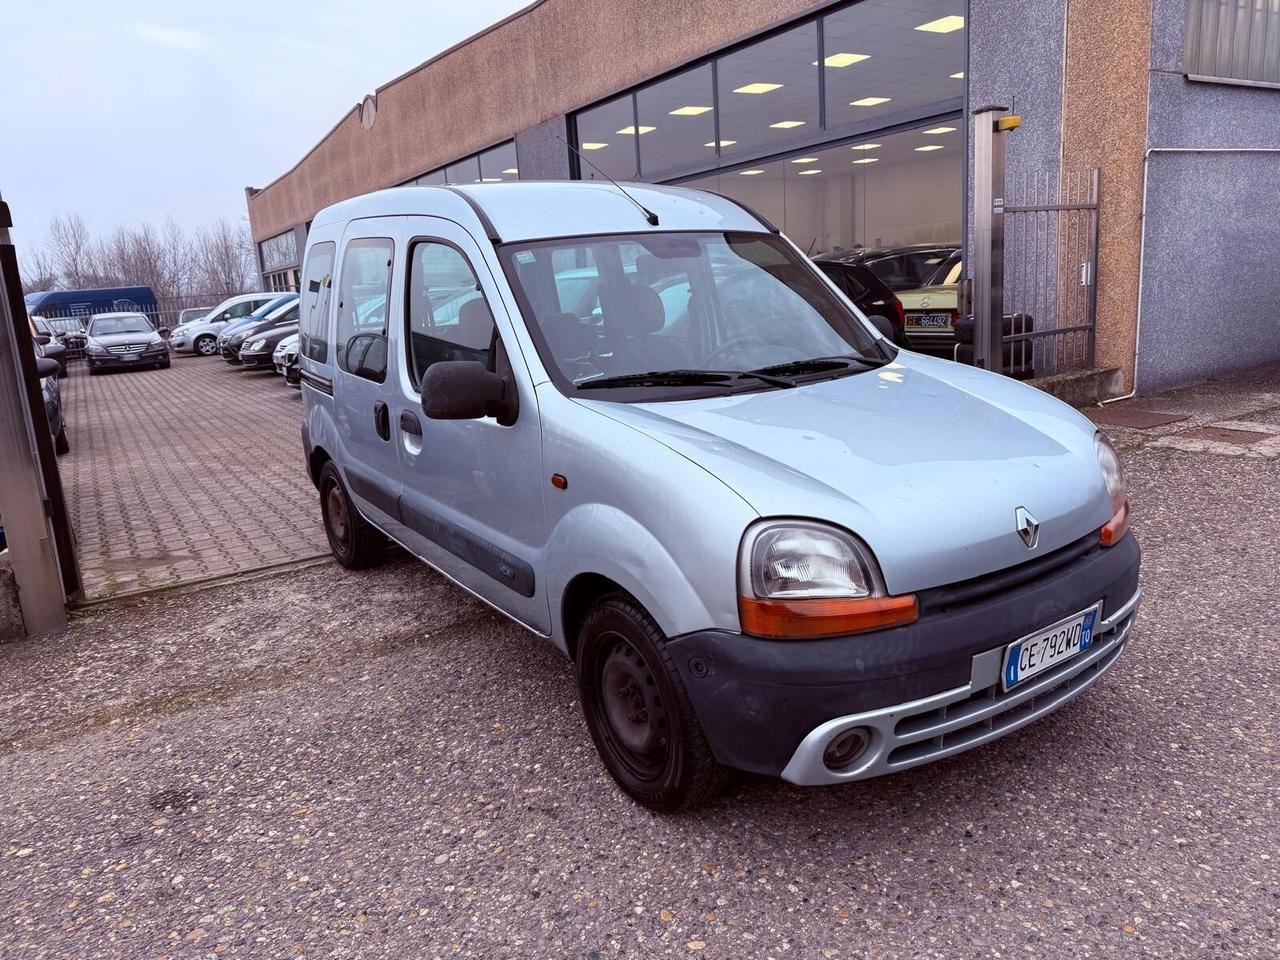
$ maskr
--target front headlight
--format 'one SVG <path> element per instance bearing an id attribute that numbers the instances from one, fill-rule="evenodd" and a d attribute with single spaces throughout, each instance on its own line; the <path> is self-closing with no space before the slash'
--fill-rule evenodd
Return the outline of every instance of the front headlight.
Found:
<path id="1" fill-rule="evenodd" d="M 260 350 L 265 347 L 267 341 L 263 337 L 254 341 L 246 348 L 251 352 Z"/>
<path id="2" fill-rule="evenodd" d="M 86 349 L 88 353 L 95 355 L 106 355 L 108 351 L 100 344 L 96 342 L 90 341 L 87 345 Z"/>
<path id="3" fill-rule="evenodd" d="M 845 530 L 810 521 L 763 521 L 748 530 L 739 552 L 739 612 L 743 631 L 757 636 L 807 638 L 855 633 L 914 621 L 918 615 L 915 596 L 887 596 L 879 569 L 868 548 Z"/>
<path id="4" fill-rule="evenodd" d="M 1117 454 L 1109 440 L 1102 433 L 1096 433 L 1095 438 L 1095 449 L 1100 469 L 1109 495 L 1113 516 L 1100 530 L 1100 541 L 1103 546 L 1111 546 L 1123 538 L 1128 529 L 1129 509 L 1126 483 L 1122 466 Z"/>

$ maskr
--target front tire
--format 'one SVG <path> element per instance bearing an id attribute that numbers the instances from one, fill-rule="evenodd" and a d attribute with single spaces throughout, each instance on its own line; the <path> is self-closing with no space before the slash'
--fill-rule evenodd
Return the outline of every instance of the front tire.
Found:
<path id="1" fill-rule="evenodd" d="M 588 613 L 579 632 L 576 667 L 581 700 L 589 731 L 607 770 L 622 789 L 638 803 L 660 812 L 673 812 L 698 807 L 713 798 L 725 785 L 730 771 L 715 760 L 667 646 L 665 636 L 649 614 L 632 597 L 619 593 L 603 597 Z"/>
<path id="2" fill-rule="evenodd" d="M 333 555 L 342 566 L 355 570 L 367 568 L 380 563 L 385 552 L 385 538 L 361 516 L 352 503 L 337 468 L 331 461 L 325 463 L 320 472 L 319 485 L 322 513 L 325 529 Z"/>
<path id="3" fill-rule="evenodd" d="M 60 456 L 69 453 L 70 449 L 68 439 L 65 432 L 65 426 L 62 426 L 55 438 L 55 453 Z"/>
<path id="4" fill-rule="evenodd" d="M 212 355 L 217 352 L 217 342 L 215 337 L 209 334 L 205 334 L 197 338 L 193 344 L 194 352 L 198 355 L 207 357 Z"/>

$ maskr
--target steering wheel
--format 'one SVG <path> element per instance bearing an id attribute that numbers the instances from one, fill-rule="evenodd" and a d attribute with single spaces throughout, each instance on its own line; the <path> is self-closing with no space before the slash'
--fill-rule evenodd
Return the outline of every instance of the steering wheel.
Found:
<path id="1" fill-rule="evenodd" d="M 744 365 L 759 366 L 745 359 L 762 347 L 774 348 L 768 362 L 774 364 L 806 359 L 808 354 L 793 345 L 780 340 L 761 340 L 754 336 L 742 335 L 728 340 L 713 349 L 704 357 L 703 366 L 714 369 L 737 369 Z M 779 357 L 775 351 L 779 351 L 785 355 Z M 734 358 L 741 362 L 733 363 Z"/>

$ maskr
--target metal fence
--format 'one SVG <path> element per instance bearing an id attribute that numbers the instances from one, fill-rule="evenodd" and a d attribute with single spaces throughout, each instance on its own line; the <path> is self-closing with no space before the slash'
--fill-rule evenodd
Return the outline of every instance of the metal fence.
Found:
<path id="1" fill-rule="evenodd" d="M 1008 321 L 1003 341 L 1007 345 L 1012 367 L 1032 370 L 1036 376 L 1087 369 L 1094 365 L 1097 275 L 1099 171 L 1095 170 L 1059 174 L 1036 171 L 1008 177 L 1005 184 L 1004 229 L 1004 307 Z"/>

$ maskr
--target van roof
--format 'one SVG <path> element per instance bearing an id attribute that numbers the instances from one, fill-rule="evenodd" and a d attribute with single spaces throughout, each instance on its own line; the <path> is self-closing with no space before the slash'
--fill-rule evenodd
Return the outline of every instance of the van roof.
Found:
<path id="1" fill-rule="evenodd" d="M 601 181 L 526 181 L 498 184 L 396 187 L 345 200 L 319 211 L 311 228 L 354 219 L 383 216 L 425 215 L 445 217 L 490 234 L 491 239 L 507 242 L 557 237 L 619 233 L 698 230 L 759 232 L 773 227 L 735 201 L 714 194 L 685 188 L 632 183 L 623 184 L 627 194 L 659 217 L 659 226 L 650 226 L 641 210 L 614 185 Z"/>

